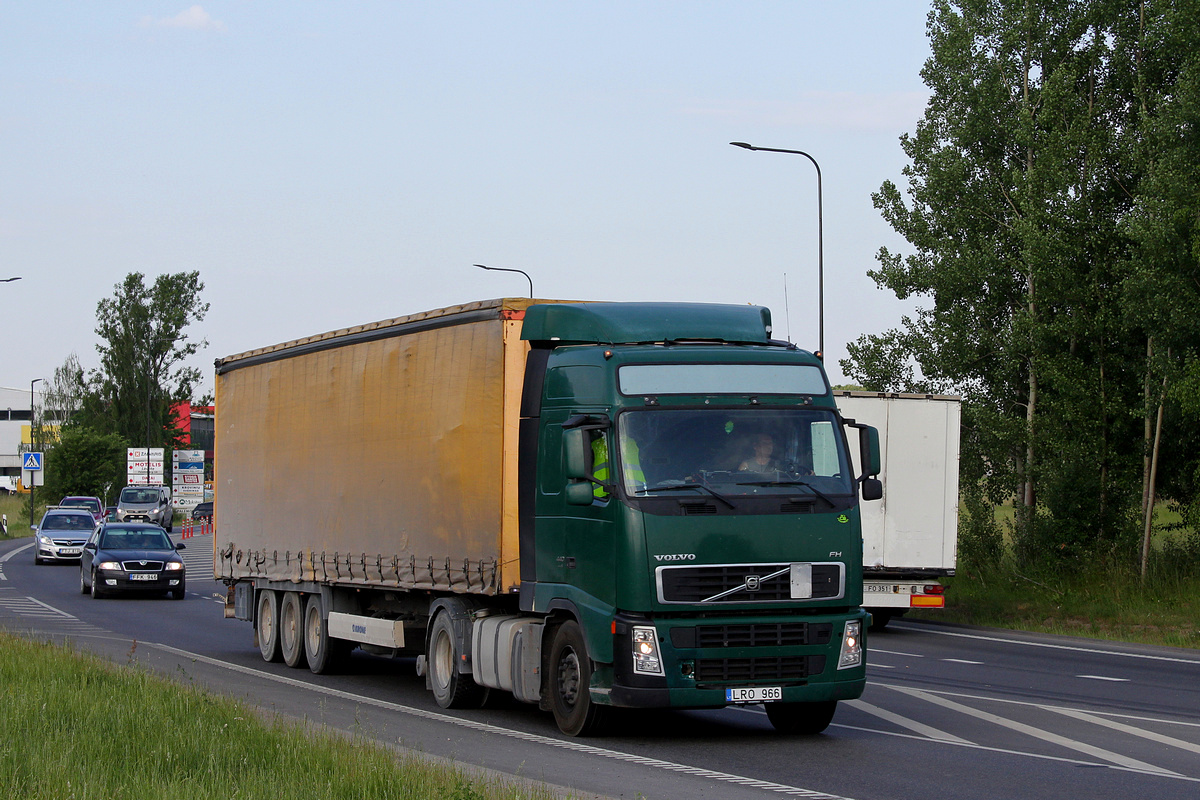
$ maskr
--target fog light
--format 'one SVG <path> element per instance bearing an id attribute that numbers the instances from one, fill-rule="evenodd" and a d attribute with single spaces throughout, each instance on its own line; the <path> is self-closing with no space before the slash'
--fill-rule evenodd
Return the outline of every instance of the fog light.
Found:
<path id="1" fill-rule="evenodd" d="M 838 669 L 850 668 L 860 666 L 863 662 L 863 651 L 861 637 L 861 620 L 846 621 L 839 657 Z"/>
<path id="2" fill-rule="evenodd" d="M 658 649 L 656 629 L 652 626 L 633 626 L 632 631 L 632 643 L 634 672 L 639 674 L 658 675 L 664 675 Z"/>

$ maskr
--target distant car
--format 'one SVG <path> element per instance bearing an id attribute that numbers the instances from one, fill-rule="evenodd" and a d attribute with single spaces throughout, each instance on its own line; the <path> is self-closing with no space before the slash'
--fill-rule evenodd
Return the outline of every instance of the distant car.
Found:
<path id="1" fill-rule="evenodd" d="M 116 518 L 117 522 L 145 522 L 158 525 L 170 533 L 172 529 L 173 517 L 173 508 L 166 490 L 162 487 L 154 486 L 126 486 L 121 492 L 118 500 Z"/>
<path id="2" fill-rule="evenodd" d="M 152 524 L 109 522 L 96 529 L 84 546 L 80 563 L 80 592 L 98 598 L 116 591 L 144 592 L 148 591 L 167 592 L 176 600 L 184 599 L 186 580 L 185 566 L 177 551 L 186 548 L 183 543 L 173 544 L 161 527 Z"/>
<path id="3" fill-rule="evenodd" d="M 81 556 L 82 548 L 97 526 L 95 519 L 88 510 L 81 508 L 62 508 L 51 506 L 46 511 L 39 525 L 30 527 L 34 532 L 34 560 L 37 565 L 49 562 L 78 561 Z"/>
<path id="4" fill-rule="evenodd" d="M 98 497 L 76 496 L 69 496 L 63 498 L 58 505 L 61 507 L 84 508 L 91 512 L 96 522 L 101 522 L 104 518 L 103 503 Z"/>
<path id="5" fill-rule="evenodd" d="M 117 508 L 114 504 L 114 506 L 105 506 L 104 513 L 104 521 L 116 521 L 116 514 Z"/>
<path id="6" fill-rule="evenodd" d="M 191 512 L 191 517 L 193 520 L 206 519 L 211 519 L 213 516 L 213 501 L 206 501 L 198 504 Z"/>

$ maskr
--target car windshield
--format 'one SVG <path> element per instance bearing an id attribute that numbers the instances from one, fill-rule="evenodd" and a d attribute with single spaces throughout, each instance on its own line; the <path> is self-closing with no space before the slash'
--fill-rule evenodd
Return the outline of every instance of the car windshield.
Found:
<path id="1" fill-rule="evenodd" d="M 619 447 L 623 486 L 629 495 L 644 496 L 677 491 L 689 486 L 711 487 L 724 496 L 737 496 L 796 492 L 798 486 L 819 495 L 850 494 L 854 491 L 851 470 L 835 412 L 829 409 L 760 407 L 752 409 L 662 409 L 624 412 L 618 419 Z"/>
<path id="2" fill-rule="evenodd" d="M 85 508 L 94 513 L 101 512 L 101 506 L 99 500 L 94 498 L 66 498 L 60 504 L 60 506 L 71 507 L 78 507 Z"/>
<path id="3" fill-rule="evenodd" d="M 165 533 L 155 530 L 118 528 L 105 531 L 101 539 L 100 548 L 106 550 L 166 550 L 173 548 Z"/>
<path id="4" fill-rule="evenodd" d="M 80 514 L 57 514 L 48 515 L 43 519 L 41 527 L 42 531 L 87 531 L 93 529 L 96 525 L 95 521 L 90 515 Z"/>
<path id="5" fill-rule="evenodd" d="M 158 490 L 148 489 L 126 488 L 122 490 L 120 498 L 121 503 L 134 504 L 149 504 L 158 502 Z"/>

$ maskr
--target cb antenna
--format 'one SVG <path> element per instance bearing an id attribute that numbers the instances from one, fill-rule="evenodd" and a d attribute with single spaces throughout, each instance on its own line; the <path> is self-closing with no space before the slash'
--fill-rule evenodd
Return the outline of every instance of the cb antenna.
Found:
<path id="1" fill-rule="evenodd" d="M 787 284 L 786 271 L 783 274 L 785 305 L 785 324 L 787 340 L 790 344 L 792 342 L 790 334 L 790 311 L 788 303 Z"/>

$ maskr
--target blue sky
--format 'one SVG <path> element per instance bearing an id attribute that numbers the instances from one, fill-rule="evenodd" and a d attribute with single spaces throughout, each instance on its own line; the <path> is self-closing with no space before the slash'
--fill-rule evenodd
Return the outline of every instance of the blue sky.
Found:
<path id="1" fill-rule="evenodd" d="M 23 276 L 0 289 L 11 327 L 0 363 L 0 386 L 25 387 L 76 353 L 86 367 L 96 366 L 95 307 L 128 274 L 200 270 L 212 310 L 192 334 L 210 344 L 193 362 L 208 374 L 214 358 L 314 333 L 468 301 L 528 293 L 524 277 L 475 269 L 474 262 L 524 269 L 543 298 L 756 303 L 773 308 L 777 334 L 816 350 L 817 203 L 815 170 L 800 156 L 737 150 L 729 141 L 807 151 L 823 172 L 826 365 L 837 382 L 846 341 L 894 326 L 912 307 L 877 289 L 866 275 L 880 246 L 905 247 L 874 210 L 870 196 L 887 179 L 902 183 L 899 135 L 914 130 L 928 96 L 918 74 L 928 54 L 924 2 L 288 2 L 66 2 L 0 3 L 0 277 Z"/>

